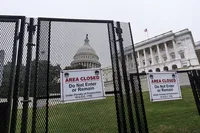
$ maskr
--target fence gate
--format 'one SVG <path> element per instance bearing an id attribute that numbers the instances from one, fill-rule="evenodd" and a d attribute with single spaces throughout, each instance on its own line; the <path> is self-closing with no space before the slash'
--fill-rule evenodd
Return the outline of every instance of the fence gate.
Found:
<path id="1" fill-rule="evenodd" d="M 8 132 L 9 128 L 9 125 L 15 124 L 17 107 L 17 101 L 18 101 L 17 97 L 19 78 L 21 61 L 22 57 L 23 42 L 24 30 L 25 21 L 25 17 L 21 16 L 0 16 L 0 115 L 0 131 L 3 132 Z M 11 118 L 12 114 L 14 116 Z"/>
<path id="2" fill-rule="evenodd" d="M 36 133 L 47 132 L 51 133 L 56 132 L 62 133 L 69 132 L 103 132 L 124 133 L 129 132 L 133 133 L 138 131 L 141 132 L 147 132 L 147 126 L 141 131 L 139 126 L 146 126 L 144 125 L 137 125 L 136 115 L 134 113 L 135 107 L 139 104 L 138 109 L 142 109 L 143 103 L 135 101 L 143 98 L 135 96 L 132 92 L 131 85 L 134 86 L 130 81 L 129 73 L 127 71 L 127 67 L 124 51 L 124 46 L 131 46 L 134 53 L 135 53 L 133 43 L 132 35 L 129 23 L 116 22 L 109 20 L 86 20 L 68 19 L 46 18 L 28 19 L 24 17 L 7 16 L 9 17 L 0 16 L 0 52 L 1 56 L 0 61 L 0 71 L 1 99 L 6 99 L 0 103 L 0 109 L 2 113 L 6 112 L 10 115 L 1 115 L 1 117 L 7 117 L 11 116 L 6 125 L 9 125 L 11 133 L 19 132 L 24 133 L 29 132 Z M 114 85 L 113 88 L 105 93 L 112 96 L 107 96 L 105 100 L 99 100 L 66 104 L 60 101 L 61 94 L 60 89 L 60 71 L 64 69 L 72 69 L 70 65 L 75 61 L 79 60 L 79 58 L 83 59 L 92 60 L 85 66 L 90 67 L 101 60 L 101 65 L 110 64 L 111 68 L 105 69 L 113 73 L 107 83 Z M 137 68 L 136 57 L 132 54 L 134 73 L 138 72 Z M 90 56 L 82 54 L 88 51 Z M 22 46 L 25 41 L 27 46 Z M 2 123 L 1 128 L 6 127 Z M 26 39 L 24 34 L 28 34 Z M 136 77 L 131 77 L 132 81 Z M 141 114 L 145 114 L 144 109 Z M 139 122 L 144 122 L 144 118 Z M 35 45 L 36 51 L 33 50 Z M 26 60 L 23 61 L 24 55 Z M 98 49 L 98 53 L 94 52 Z M 8 112 L 12 109 L 11 113 Z M 79 65 L 85 65 L 81 63 Z"/>
<path id="3" fill-rule="evenodd" d="M 95 20 L 76 20 L 64 19 L 42 18 L 38 18 L 37 46 L 36 52 L 35 81 L 33 97 L 34 97 L 33 109 L 32 126 L 32 132 L 118 132 L 116 114 L 115 100 L 119 100 L 117 98 L 111 97 L 106 100 L 83 102 L 67 104 L 62 104 L 60 101 L 60 86 L 58 81 L 59 77 L 60 70 L 66 68 L 67 64 L 69 64 L 69 59 L 75 59 L 73 57 L 81 46 L 84 44 L 84 39 L 88 39 L 93 38 L 90 42 L 92 47 L 104 47 L 109 52 L 111 48 L 111 54 L 107 56 L 112 56 L 112 62 L 116 64 L 117 58 L 117 52 L 114 33 L 114 25 L 113 21 Z M 114 73 L 116 73 L 118 68 L 115 65 Z M 122 127 L 124 125 L 119 122 L 118 126 Z M 90 50 L 87 45 L 84 50 Z M 92 54 L 94 54 L 94 51 L 88 51 Z M 109 92 L 113 94 L 116 92 L 115 91 Z M 121 117 L 118 112 L 118 117 Z M 99 46 L 95 45 L 96 42 Z M 79 40 L 80 37 L 83 40 Z M 85 37 L 86 33 L 88 36 Z"/>

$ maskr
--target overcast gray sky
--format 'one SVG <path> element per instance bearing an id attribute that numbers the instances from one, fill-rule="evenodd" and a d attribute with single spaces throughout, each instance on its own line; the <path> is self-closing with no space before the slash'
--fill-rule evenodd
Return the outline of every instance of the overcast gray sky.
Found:
<path id="1" fill-rule="evenodd" d="M 106 19 L 118 21 L 129 22 L 131 23 L 133 36 L 135 43 L 143 40 L 147 38 L 146 34 L 143 30 L 147 28 L 149 33 L 149 37 L 152 37 L 156 35 L 161 34 L 168 31 L 172 30 L 175 32 L 187 28 L 192 31 L 195 42 L 200 40 L 200 15 L 199 10 L 200 0 L 123 0 L 125 1 L 119 0 L 34 0 L 30 1 L 24 0 L 1 0 L 0 9 L 0 15 L 24 15 L 28 17 L 43 17 L 66 18 L 70 18 L 83 19 L 81 18 L 90 19 Z M 83 32 L 84 36 L 80 35 L 80 40 L 76 42 L 78 43 L 76 49 L 83 44 L 83 40 L 86 33 L 90 32 L 90 29 Z M 102 54 L 101 51 L 97 50 L 100 47 L 91 46 L 94 47 L 98 54 L 104 55 L 103 57 L 99 56 L 101 61 L 105 59 L 106 55 Z M 99 41 L 102 39 L 93 39 L 91 34 L 91 43 L 94 44 L 94 40 Z M 74 42 L 73 40 L 66 42 L 64 43 L 69 43 Z M 60 57 L 57 55 L 56 59 Z M 96 38 L 98 34 L 96 34 L 95 37 Z M 106 34 L 106 31 L 103 32 Z"/>
<path id="2" fill-rule="evenodd" d="M 40 16 L 45 17 L 51 17 L 74 18 L 102 19 L 110 19 L 123 21 L 127 22 L 131 22 L 133 33 L 135 43 L 136 42 L 146 39 L 146 35 L 143 29 L 148 28 L 150 38 L 151 37 L 157 35 L 170 30 L 177 31 L 185 28 L 189 28 L 192 32 L 195 40 L 196 41 L 200 40 L 200 15 L 199 10 L 200 0 L 28 0 L 1 0 L 0 9 L 0 14 L 11 14 L 31 16 L 36 17 Z"/>

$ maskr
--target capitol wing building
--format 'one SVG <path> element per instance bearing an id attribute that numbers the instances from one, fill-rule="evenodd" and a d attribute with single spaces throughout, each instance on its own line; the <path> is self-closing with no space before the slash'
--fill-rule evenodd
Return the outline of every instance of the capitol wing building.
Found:
<path id="1" fill-rule="evenodd" d="M 169 71 L 180 70 L 199 69 L 200 67 L 200 41 L 195 43 L 192 34 L 188 29 L 185 29 L 178 32 L 173 33 L 172 31 L 167 32 L 149 39 L 143 41 L 138 43 L 134 44 L 136 54 L 135 52 L 138 68 L 140 73 L 151 72 L 156 72 Z M 126 61 L 126 65 L 128 73 L 135 73 L 136 71 L 133 50 L 131 45 L 129 46 L 124 48 L 125 57 Z M 113 90 L 112 75 L 112 67 L 106 67 L 108 68 L 103 68 L 104 74 L 105 83 L 105 87 L 108 91 Z M 188 75 L 185 73 L 181 73 L 180 75 L 179 73 L 180 85 L 183 86 L 190 86 L 190 81 L 189 83 Z M 141 76 L 140 78 L 143 91 L 144 91 L 148 90 L 148 86 L 146 77 L 145 76 Z M 120 58 L 120 54 L 118 54 L 119 60 Z"/>
<path id="2" fill-rule="evenodd" d="M 192 32 L 187 29 L 174 33 L 171 31 L 162 34 L 154 37 L 135 44 L 135 49 L 136 53 L 137 63 L 139 70 L 139 72 L 157 72 L 174 70 L 179 69 L 184 69 L 199 68 L 199 62 L 196 51 L 198 51 L 197 44 L 195 44 L 191 33 Z M 133 53 L 132 46 L 129 46 L 125 48 L 125 55 L 127 68 L 129 72 L 135 72 L 132 70 L 134 65 L 133 58 Z"/>
<path id="3" fill-rule="evenodd" d="M 138 68 L 140 73 L 149 72 L 153 72 L 172 71 L 177 70 L 200 69 L 200 42 L 195 43 L 192 34 L 187 28 L 178 32 L 174 32 L 170 31 L 151 38 L 138 43 L 134 44 L 135 49 Z M 84 41 L 84 45 L 78 50 L 74 57 L 74 60 L 71 62 L 71 66 L 75 66 L 80 65 L 84 66 L 88 68 L 101 68 L 101 63 L 99 62 L 99 58 L 94 49 L 90 46 L 89 41 L 88 35 L 87 34 Z M 126 65 L 128 73 L 132 73 L 136 72 L 133 50 L 131 43 L 130 46 L 124 48 L 125 57 L 126 61 Z M 114 90 L 113 86 L 112 67 L 108 66 L 109 67 L 102 68 L 103 72 L 104 83 L 106 91 L 112 91 Z M 186 75 L 179 76 L 180 78 L 181 85 L 190 85 L 186 73 Z M 141 79 L 141 84 L 143 88 L 148 88 L 146 78 Z M 120 54 L 118 54 L 119 60 L 120 64 Z"/>

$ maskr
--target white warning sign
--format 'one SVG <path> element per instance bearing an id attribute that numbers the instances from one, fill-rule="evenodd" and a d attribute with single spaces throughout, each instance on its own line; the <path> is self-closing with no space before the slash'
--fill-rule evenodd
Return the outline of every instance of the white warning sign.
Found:
<path id="1" fill-rule="evenodd" d="M 149 91 L 150 96 L 150 100 L 153 102 L 158 101 L 165 101 L 169 100 L 182 99 L 182 95 L 181 93 L 179 81 L 178 74 L 175 72 L 156 72 L 158 73 L 149 72 L 147 75 Z"/>
<path id="2" fill-rule="evenodd" d="M 60 75 L 61 77 L 61 101 L 68 102 L 75 102 L 92 100 L 99 99 L 104 99 L 105 97 L 104 86 L 102 76 L 102 70 L 100 69 L 79 69 L 77 70 L 63 70 Z"/>

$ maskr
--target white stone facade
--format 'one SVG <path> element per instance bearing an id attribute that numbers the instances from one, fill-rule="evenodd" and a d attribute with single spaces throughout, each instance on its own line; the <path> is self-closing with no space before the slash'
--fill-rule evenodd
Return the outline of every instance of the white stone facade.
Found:
<path id="1" fill-rule="evenodd" d="M 166 71 L 170 71 L 176 69 L 199 69 L 200 67 L 199 63 L 200 61 L 200 42 L 194 43 L 194 41 L 191 33 L 192 32 L 187 29 L 174 33 L 172 31 L 165 33 L 162 34 L 141 42 L 135 44 L 135 48 L 138 67 L 140 73 L 142 72 L 146 72 L 153 71 L 151 72 Z M 128 73 L 135 73 L 136 71 L 133 51 L 132 46 L 129 46 L 124 48 L 125 57 L 127 70 L 128 70 Z M 114 89 L 112 79 L 112 67 L 108 67 L 103 69 L 104 75 L 104 79 L 106 91 L 113 91 Z M 187 74 L 182 73 L 184 74 L 179 74 L 180 82 L 181 86 L 185 86 L 190 85 L 189 78 L 188 80 Z M 144 76 L 142 77 L 141 78 L 141 82 L 142 88 L 144 89 L 143 91 L 147 90 L 147 84 L 146 77 Z M 120 59 L 120 55 L 119 58 L 119 62 L 121 62 Z"/>
<path id="2" fill-rule="evenodd" d="M 174 69 L 178 69 L 190 66 L 198 66 L 199 62 L 195 51 L 195 44 L 191 33 L 188 29 L 184 29 L 184 30 L 174 33 L 172 31 L 165 33 L 162 34 L 149 39 L 135 44 L 135 48 L 138 67 L 139 68 L 139 72 L 148 72 L 153 71 L 153 72 L 173 70 Z M 130 70 L 135 67 L 133 59 L 133 53 L 132 46 L 129 46 L 125 48 L 125 54 L 126 62 L 128 67 L 127 68 L 129 72 L 133 72 L 133 70 Z"/>

